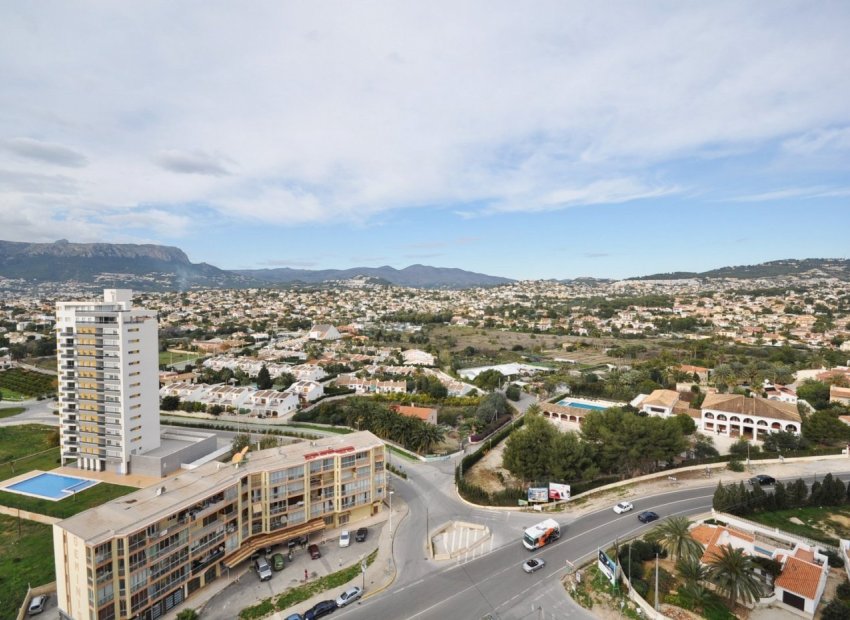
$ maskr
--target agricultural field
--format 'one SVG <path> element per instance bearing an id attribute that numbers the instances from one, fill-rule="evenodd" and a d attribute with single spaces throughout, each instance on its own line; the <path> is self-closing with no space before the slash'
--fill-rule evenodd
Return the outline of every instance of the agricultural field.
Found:
<path id="1" fill-rule="evenodd" d="M 0 602 L 0 620 L 14 620 L 26 594 L 28 585 L 37 586 L 53 582 L 55 578 L 52 532 L 52 526 L 14 518 L 0 514 L 0 547 L 3 551 L 0 555 Z"/>
<path id="2" fill-rule="evenodd" d="M 0 389 L 3 393 L 3 400 L 19 400 L 23 398 L 31 398 L 53 394 L 57 388 L 57 382 L 55 377 L 36 372 L 18 368 L 15 368 L 0 372 Z"/>

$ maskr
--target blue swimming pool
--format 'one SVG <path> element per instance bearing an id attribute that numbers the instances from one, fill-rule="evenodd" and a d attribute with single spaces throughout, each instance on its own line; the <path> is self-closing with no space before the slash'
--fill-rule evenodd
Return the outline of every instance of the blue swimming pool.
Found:
<path id="1" fill-rule="evenodd" d="M 607 408 L 605 406 L 589 404 L 570 400 L 569 399 L 565 399 L 558 402 L 557 404 L 562 406 L 566 406 L 585 409 L 590 410 L 603 410 Z"/>
<path id="2" fill-rule="evenodd" d="M 49 473 L 40 473 L 30 478 L 3 488 L 2 490 L 54 501 L 58 501 L 90 487 L 98 483 L 98 481 Z"/>

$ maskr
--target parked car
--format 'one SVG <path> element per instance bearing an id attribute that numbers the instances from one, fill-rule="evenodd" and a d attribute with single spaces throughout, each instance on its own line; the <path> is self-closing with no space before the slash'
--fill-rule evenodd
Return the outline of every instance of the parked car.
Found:
<path id="1" fill-rule="evenodd" d="M 659 519 L 659 515 L 652 511 L 644 511 L 638 515 L 638 520 L 643 523 L 648 523 Z"/>
<path id="2" fill-rule="evenodd" d="M 313 620 L 324 616 L 331 613 L 337 609 L 337 603 L 333 600 L 325 600 L 319 602 L 307 611 L 304 615 L 304 620 Z"/>
<path id="3" fill-rule="evenodd" d="M 285 559 L 282 553 L 276 553 L 271 556 L 271 561 L 272 567 L 274 571 L 279 571 L 284 569 L 285 565 Z"/>
<path id="4" fill-rule="evenodd" d="M 362 594 L 362 588 L 355 586 L 344 591 L 336 600 L 336 605 L 341 608 L 356 600 L 360 598 Z"/>
<path id="5" fill-rule="evenodd" d="M 297 613 L 295 613 L 286 617 L 284 620 L 304 620 L 304 618 L 301 614 Z"/>
<path id="6" fill-rule="evenodd" d="M 633 504 L 629 502 L 624 501 L 617 504 L 613 507 L 613 511 L 618 514 L 621 514 L 633 510 Z"/>
<path id="7" fill-rule="evenodd" d="M 361 527 L 356 531 L 355 536 L 355 541 L 359 543 L 363 542 L 367 539 L 368 533 L 368 529 L 365 527 Z"/>
<path id="8" fill-rule="evenodd" d="M 30 604 L 28 608 L 28 615 L 35 615 L 39 614 L 43 612 L 49 595 L 39 595 L 32 598 Z"/>
<path id="9" fill-rule="evenodd" d="M 764 474 L 760 474 L 748 480 L 749 484 L 754 486 L 757 484 L 761 486 L 771 486 L 776 484 L 776 478 Z"/>
<path id="10" fill-rule="evenodd" d="M 544 567 L 546 562 L 540 558 L 533 558 L 528 560 L 522 564 L 522 569 L 527 573 L 532 573 Z"/>
<path id="11" fill-rule="evenodd" d="M 339 539 L 339 547 L 349 547 L 351 538 L 350 533 L 347 529 L 341 532 Z"/>
<path id="12" fill-rule="evenodd" d="M 298 546 L 305 547 L 309 542 L 309 537 L 306 535 L 302 536 L 299 536 L 288 541 L 287 546 L 291 550 Z"/>
<path id="13" fill-rule="evenodd" d="M 319 547 L 314 543 L 309 545 L 308 549 L 311 559 L 315 560 L 321 558 L 321 553 Z"/>
<path id="14" fill-rule="evenodd" d="M 263 581 L 270 580 L 272 577 L 272 570 L 269 563 L 265 557 L 260 557 L 254 560 L 254 567 L 257 573 L 260 580 Z"/>

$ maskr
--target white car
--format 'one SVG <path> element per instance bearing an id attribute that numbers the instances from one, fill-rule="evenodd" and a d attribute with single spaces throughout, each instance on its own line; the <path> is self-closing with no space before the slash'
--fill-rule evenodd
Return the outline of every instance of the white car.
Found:
<path id="1" fill-rule="evenodd" d="M 633 510 L 633 506 L 632 503 L 623 501 L 617 504 L 613 507 L 614 513 L 621 514 Z"/>
<path id="2" fill-rule="evenodd" d="M 347 530 L 342 531 L 339 537 L 339 547 L 349 547 L 351 538 L 350 536 L 350 532 Z"/>
<path id="3" fill-rule="evenodd" d="M 336 600 L 337 607 L 343 607 L 356 600 L 360 598 L 362 594 L 362 591 L 360 587 L 355 586 L 344 591 Z"/>
<path id="4" fill-rule="evenodd" d="M 522 564 L 522 569 L 527 573 L 532 573 L 544 567 L 546 562 L 540 558 L 533 558 L 528 560 Z"/>
<path id="5" fill-rule="evenodd" d="M 41 595 L 33 597 L 28 608 L 28 614 L 30 616 L 39 614 L 43 612 L 46 604 L 47 599 L 47 595 Z"/>

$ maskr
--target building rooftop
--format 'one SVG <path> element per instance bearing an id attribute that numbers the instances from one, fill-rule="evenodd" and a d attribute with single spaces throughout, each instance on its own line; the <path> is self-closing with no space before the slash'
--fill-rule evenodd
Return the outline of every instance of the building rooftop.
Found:
<path id="1" fill-rule="evenodd" d="M 799 423 L 801 419 L 795 404 L 760 398 L 750 398 L 742 395 L 713 393 L 706 396 L 702 404 L 702 411 L 711 410 L 753 416 L 798 422 Z"/>
<path id="2" fill-rule="evenodd" d="M 775 581 L 775 585 L 789 591 L 809 599 L 815 599 L 823 568 L 815 564 L 793 556 L 789 556 L 780 575 Z"/>
<path id="3" fill-rule="evenodd" d="M 98 544 L 115 536 L 127 535 L 149 524 L 167 517 L 177 511 L 226 488 L 246 474 L 276 470 L 296 465 L 332 454 L 364 450 L 383 445 L 378 437 L 367 431 L 362 431 L 341 436 L 301 442 L 286 446 L 248 453 L 248 457 L 236 467 L 229 463 L 214 462 L 203 465 L 192 471 L 182 471 L 177 475 L 151 486 L 83 512 L 59 522 L 58 526 L 85 540 L 87 544 Z"/>
<path id="4" fill-rule="evenodd" d="M 672 407 L 679 401 L 679 394 L 676 390 L 656 389 L 642 402 L 642 405 L 652 405 L 662 407 Z"/>

